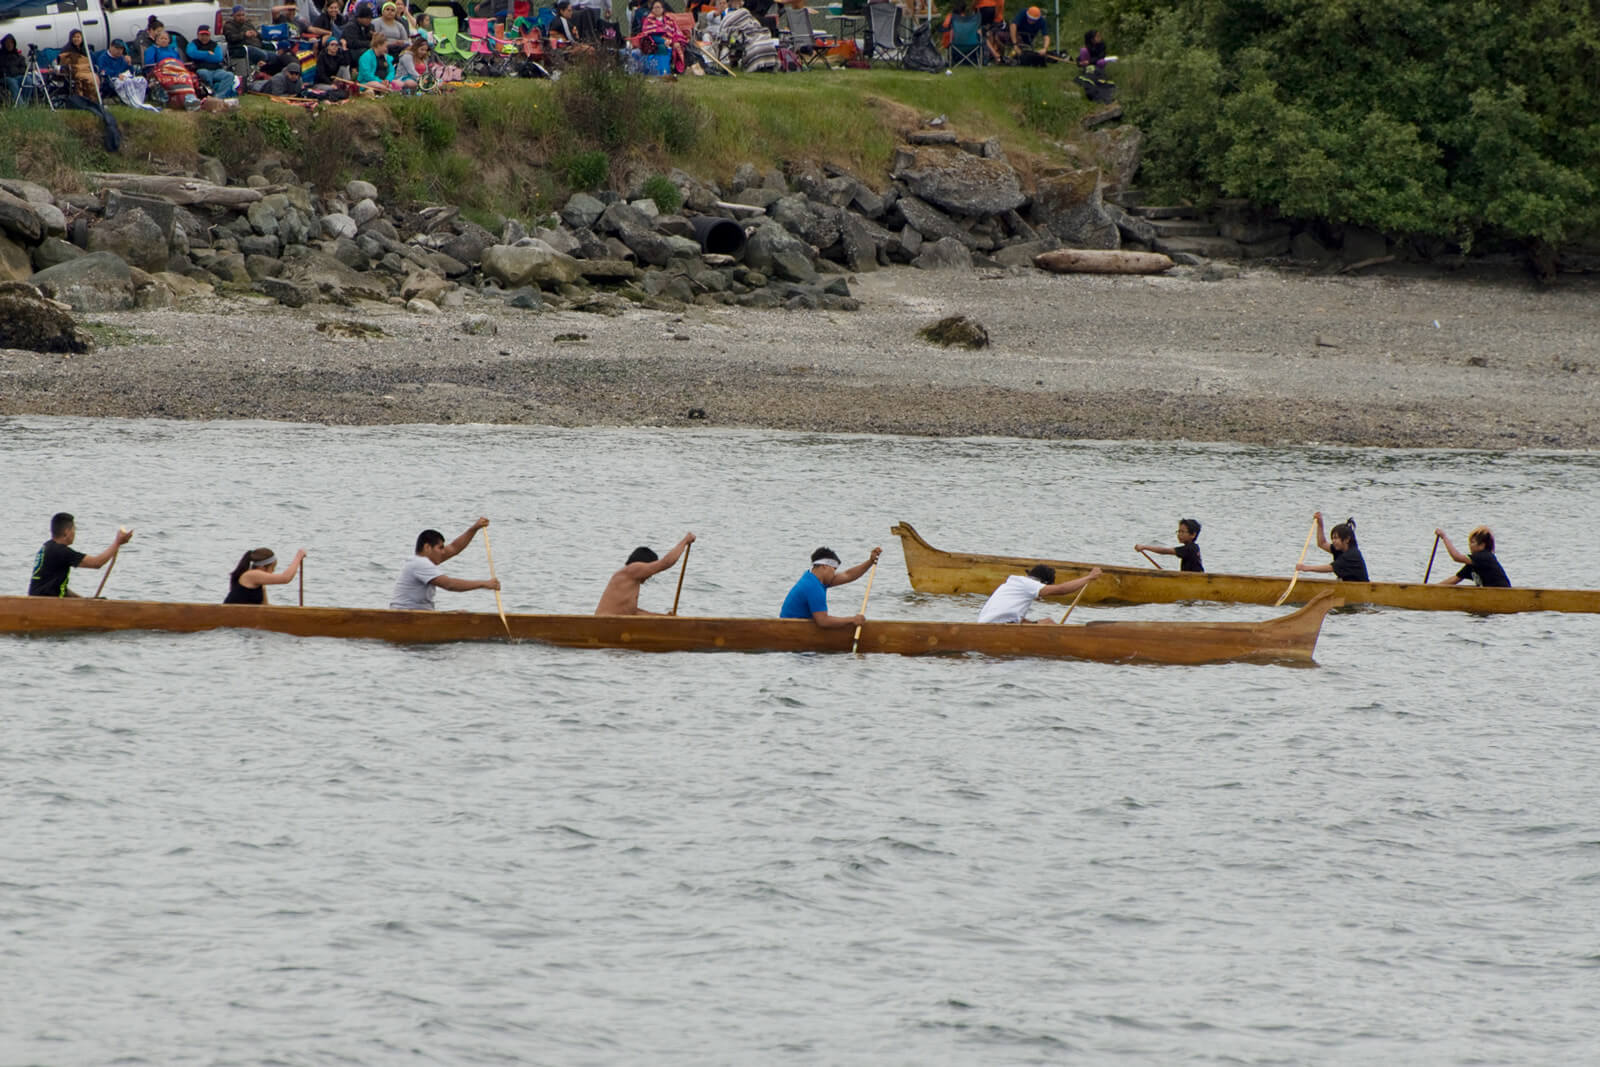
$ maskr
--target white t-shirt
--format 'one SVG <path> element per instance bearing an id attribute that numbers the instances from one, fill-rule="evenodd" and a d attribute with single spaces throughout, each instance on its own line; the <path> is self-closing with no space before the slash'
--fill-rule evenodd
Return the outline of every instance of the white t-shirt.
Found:
<path id="1" fill-rule="evenodd" d="M 424 556 L 415 555 L 403 567 L 396 585 L 389 608 L 397 610 L 433 610 L 436 589 L 432 582 L 444 573 L 441 567 Z"/>
<path id="2" fill-rule="evenodd" d="M 990 597 L 980 612 L 978 622 L 1012 623 L 1023 621 L 1045 583 L 1024 575 L 1012 575 Z"/>

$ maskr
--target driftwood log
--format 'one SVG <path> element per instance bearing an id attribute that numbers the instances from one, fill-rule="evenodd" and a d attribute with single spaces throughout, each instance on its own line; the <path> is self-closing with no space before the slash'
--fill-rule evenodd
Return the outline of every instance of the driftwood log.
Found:
<path id="1" fill-rule="evenodd" d="M 1034 265 L 1041 269 L 1059 273 L 1145 274 L 1162 273 L 1175 265 L 1168 256 L 1158 253 L 1111 250 L 1063 249 L 1039 254 L 1034 259 Z"/>
<path id="2" fill-rule="evenodd" d="M 87 176 L 95 188 L 112 188 L 136 194 L 161 197 L 177 204 L 187 205 L 202 204 L 225 207 L 243 207 L 262 199 L 264 195 L 261 190 L 247 187 L 219 186 L 201 179 L 189 177 L 112 173 L 92 173 Z"/>

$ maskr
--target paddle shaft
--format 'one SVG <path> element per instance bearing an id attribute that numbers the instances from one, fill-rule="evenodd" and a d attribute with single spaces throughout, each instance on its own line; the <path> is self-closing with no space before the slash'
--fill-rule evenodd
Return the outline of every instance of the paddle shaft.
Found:
<path id="1" fill-rule="evenodd" d="M 869 570 L 868 580 L 858 614 L 864 615 L 870 595 L 873 580 L 875 576 L 876 564 L 875 561 Z M 852 654 L 856 653 L 861 635 L 862 624 L 858 624 L 855 630 L 852 643 Z"/>
<path id="2" fill-rule="evenodd" d="M 1164 569 L 1163 565 L 1147 552 L 1140 548 L 1139 552 L 1158 569 Z"/>
<path id="3" fill-rule="evenodd" d="M 1431 570 L 1441 538 L 1436 534 L 1426 571 L 1423 584 L 1427 584 L 1431 575 Z"/>
<path id="4" fill-rule="evenodd" d="M 103 591 L 116 562 L 120 552 L 120 545 L 108 562 L 105 570 L 99 583 L 94 598 L 98 599 Z"/>
<path id="5" fill-rule="evenodd" d="M 298 579 L 298 584 L 299 606 L 304 606 L 304 581 L 305 565 L 302 557 L 299 569 L 297 573 Z"/>
<path id="6" fill-rule="evenodd" d="M 1286 601 L 1296 584 L 1299 571 L 1299 564 L 1303 562 L 1315 535 L 1318 523 L 1314 519 L 1308 532 L 1307 538 L 1301 552 L 1289 585 L 1282 596 L 1276 601 L 1274 606 L 1280 606 Z"/>
<path id="7" fill-rule="evenodd" d="M 1061 619 L 1059 624 L 1065 624 L 1072 611 L 1090 584 L 1090 582 L 1086 582 L 1079 590 Z"/>
<path id="8" fill-rule="evenodd" d="M 690 552 L 692 548 L 692 543 L 685 546 L 680 566 L 680 572 L 676 588 L 673 605 L 670 614 L 676 616 Z"/>
<path id="9" fill-rule="evenodd" d="M 483 535 L 491 581 L 497 582 L 490 538 L 485 527 Z M 496 587 L 494 594 L 499 615 L 509 637 L 512 635 L 503 606 L 500 590 Z"/>

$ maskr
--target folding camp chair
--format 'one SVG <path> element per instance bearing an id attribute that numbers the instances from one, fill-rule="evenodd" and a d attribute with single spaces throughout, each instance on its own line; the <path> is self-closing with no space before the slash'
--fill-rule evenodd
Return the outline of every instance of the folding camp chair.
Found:
<path id="1" fill-rule="evenodd" d="M 980 17 L 974 13 L 959 17 L 952 17 L 950 25 L 951 38 L 948 54 L 948 67 L 967 66 L 984 67 L 986 47 L 983 37 Z"/>
<path id="2" fill-rule="evenodd" d="M 869 63 L 880 61 L 900 64 L 904 54 L 903 25 L 903 12 L 899 4 L 892 2 L 872 2 L 867 5 L 868 19 L 867 34 L 868 56 Z"/>
<path id="3" fill-rule="evenodd" d="M 805 7 L 784 8 L 783 15 L 784 35 L 788 48 L 798 57 L 806 68 L 820 61 L 826 69 L 832 69 L 826 57 L 826 49 L 836 43 L 830 39 L 820 39 L 812 28 L 808 11 Z"/>

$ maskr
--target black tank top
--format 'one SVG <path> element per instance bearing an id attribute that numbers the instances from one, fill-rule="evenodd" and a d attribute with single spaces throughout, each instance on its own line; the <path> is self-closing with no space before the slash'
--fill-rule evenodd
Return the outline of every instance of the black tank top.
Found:
<path id="1" fill-rule="evenodd" d="M 242 586 L 239 582 L 237 577 L 230 575 L 229 591 L 223 603 L 228 604 L 246 604 L 261 605 L 265 603 L 263 587 L 250 588 Z"/>

